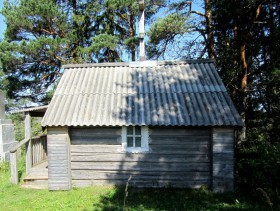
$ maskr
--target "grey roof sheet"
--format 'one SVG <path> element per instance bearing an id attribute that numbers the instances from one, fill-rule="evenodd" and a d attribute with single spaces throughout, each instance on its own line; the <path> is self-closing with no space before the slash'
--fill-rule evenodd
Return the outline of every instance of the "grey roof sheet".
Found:
<path id="1" fill-rule="evenodd" d="M 145 63 L 114 63 L 71 65 L 64 66 L 65 71 L 60 81 L 45 115 L 42 122 L 42 126 L 119 126 L 130 125 L 201 126 L 213 126 L 217 125 L 226 126 L 241 126 L 242 122 L 215 68 L 212 60 L 190 60 L 192 61 L 169 62 Z"/>
<path id="2" fill-rule="evenodd" d="M 28 112 L 32 111 L 37 112 L 35 111 L 40 112 L 45 112 L 47 110 L 48 106 L 49 105 L 46 105 L 42 106 L 38 106 L 34 107 L 24 108 L 17 110 L 12 111 L 10 112 L 11 114 L 18 113 Z"/>

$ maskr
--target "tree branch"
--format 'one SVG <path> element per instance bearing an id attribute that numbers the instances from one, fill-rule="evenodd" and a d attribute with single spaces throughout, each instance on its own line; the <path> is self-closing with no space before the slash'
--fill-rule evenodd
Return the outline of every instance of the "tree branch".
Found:
<path id="1" fill-rule="evenodd" d="M 200 12 L 196 11 L 191 11 L 191 13 L 193 13 L 203 17 L 206 17 L 206 15 Z"/>
<path id="2" fill-rule="evenodd" d="M 66 60 L 59 56 L 55 55 L 55 58 L 63 62 L 67 61 Z"/>

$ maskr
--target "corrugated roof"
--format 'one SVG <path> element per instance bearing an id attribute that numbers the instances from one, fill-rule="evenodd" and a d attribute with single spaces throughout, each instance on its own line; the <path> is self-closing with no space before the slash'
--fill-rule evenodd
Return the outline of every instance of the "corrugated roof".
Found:
<path id="1" fill-rule="evenodd" d="M 65 70 L 45 115 L 42 122 L 42 126 L 113 126 L 136 125 L 143 125 L 204 126 L 213 126 L 217 125 L 226 126 L 241 126 L 242 122 L 215 68 L 212 60 L 191 60 L 189 61 L 171 62 L 143 63 L 114 63 L 71 65 L 64 66 Z"/>
<path id="2" fill-rule="evenodd" d="M 46 106 L 40 106 L 27 108 L 23 108 L 19 110 L 15 110 L 10 112 L 11 114 L 18 113 L 24 113 L 28 112 L 31 117 L 43 117 L 48 107 L 48 105 L 44 105 Z"/>
<path id="3" fill-rule="evenodd" d="M 11 114 L 18 113 L 28 112 L 32 111 L 45 112 L 47 110 L 48 106 L 49 105 L 44 105 L 46 106 L 38 106 L 34 107 L 24 108 L 17 110 L 12 111 L 10 112 Z"/>

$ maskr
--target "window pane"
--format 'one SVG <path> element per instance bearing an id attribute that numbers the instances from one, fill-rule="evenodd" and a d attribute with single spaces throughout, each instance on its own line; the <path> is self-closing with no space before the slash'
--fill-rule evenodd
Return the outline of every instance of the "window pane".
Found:
<path id="1" fill-rule="evenodd" d="M 127 137 L 127 147 L 133 147 L 133 137 Z"/>
<path id="2" fill-rule="evenodd" d="M 141 127 L 139 126 L 135 126 L 135 134 L 137 135 L 141 135 Z"/>
<path id="3" fill-rule="evenodd" d="M 141 147 L 141 137 L 135 137 L 135 147 Z"/>
<path id="4" fill-rule="evenodd" d="M 133 135 L 133 128 L 134 127 L 130 126 L 128 127 L 127 128 L 127 134 L 129 135 Z"/>

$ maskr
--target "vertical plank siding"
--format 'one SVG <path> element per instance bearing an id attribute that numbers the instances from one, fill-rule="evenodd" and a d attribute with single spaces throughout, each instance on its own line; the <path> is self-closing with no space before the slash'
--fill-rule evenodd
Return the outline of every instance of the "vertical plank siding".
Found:
<path id="1" fill-rule="evenodd" d="M 212 133 L 212 144 L 213 152 L 212 163 L 212 187 L 213 191 L 218 192 L 230 191 L 233 190 L 234 172 L 234 130 L 233 128 L 213 128 Z"/>
<path id="2" fill-rule="evenodd" d="M 208 187 L 211 183 L 211 160 L 210 153 L 211 129 L 207 127 L 200 129 L 181 127 L 151 127 L 149 130 L 149 153 L 127 153 L 121 151 L 121 127 L 96 127 L 94 128 L 71 128 L 70 132 L 71 142 L 71 167 L 72 185 L 77 187 L 101 184 L 125 184 L 128 178 L 132 176 L 130 185 L 140 187 L 179 187 L 198 188 L 204 185 Z"/>
<path id="3" fill-rule="evenodd" d="M 48 148 L 48 182 L 49 190 L 67 190 L 71 189 L 71 179 L 70 156 L 70 141 L 68 133 L 68 127 L 57 127 L 55 128 L 48 128 L 48 133 L 47 138 L 48 140 L 47 144 Z"/>
<path id="4" fill-rule="evenodd" d="M 31 142 L 32 154 L 32 167 L 43 162 L 47 160 L 47 137 L 46 135 L 42 135 L 44 136 L 36 137 L 32 138 Z"/>

